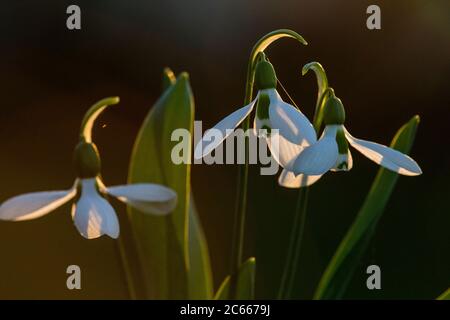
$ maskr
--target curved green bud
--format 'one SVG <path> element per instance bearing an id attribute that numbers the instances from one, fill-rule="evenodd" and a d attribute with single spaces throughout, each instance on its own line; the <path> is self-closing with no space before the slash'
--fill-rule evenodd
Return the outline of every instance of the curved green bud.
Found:
<path id="1" fill-rule="evenodd" d="M 83 141 L 80 141 L 75 148 L 74 153 L 74 163 L 76 170 L 77 176 L 80 178 L 91 178 L 96 177 L 100 173 L 101 167 L 101 162 L 99 153 L 97 148 L 95 144 Z"/>
<path id="2" fill-rule="evenodd" d="M 276 74 L 273 66 L 270 62 L 266 61 L 261 61 L 257 63 L 255 73 L 255 83 L 258 90 L 269 89 L 276 88 L 277 82 Z"/>
<path id="3" fill-rule="evenodd" d="M 162 82 L 162 90 L 163 92 L 176 82 L 176 78 L 173 72 L 170 68 L 167 67 L 163 69 Z"/>
<path id="4" fill-rule="evenodd" d="M 113 105 L 119 103 L 119 97 L 109 97 L 99 101 L 92 106 L 86 113 L 82 121 L 80 132 L 80 139 L 88 143 L 92 142 L 92 131 L 93 125 L 96 119 L 108 106 Z"/>
<path id="5" fill-rule="evenodd" d="M 329 88 L 329 96 L 325 102 L 324 111 L 324 115 L 323 120 L 326 125 L 339 125 L 344 124 L 345 120 L 345 110 L 341 100 L 335 96 L 333 88 Z"/>

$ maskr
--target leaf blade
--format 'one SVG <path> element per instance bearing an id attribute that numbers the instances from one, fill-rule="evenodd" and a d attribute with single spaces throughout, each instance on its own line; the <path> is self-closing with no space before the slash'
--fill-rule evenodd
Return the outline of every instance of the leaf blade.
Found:
<path id="1" fill-rule="evenodd" d="M 240 300 L 250 300 L 254 299 L 255 295 L 255 281 L 256 261 L 254 257 L 251 257 L 243 263 L 239 269 L 237 277 L 235 295 L 233 299 Z M 231 282 L 231 277 L 227 276 L 222 283 L 215 295 L 215 300 L 225 300 L 229 299 Z"/>
<path id="2" fill-rule="evenodd" d="M 342 297 L 351 279 L 351 277 L 374 232 L 375 227 L 381 216 L 398 179 L 398 174 L 383 168 L 380 168 L 368 194 L 363 205 L 353 223 L 339 245 L 335 253 L 323 274 L 314 296 L 315 299 L 333 299 Z M 420 117 L 416 116 L 400 128 L 391 142 L 391 147 L 404 153 L 408 153 L 412 147 Z"/>
<path id="3" fill-rule="evenodd" d="M 175 129 L 182 128 L 191 132 L 194 118 L 194 104 L 187 74 L 181 74 L 173 85 L 169 87 L 155 104 L 145 119 L 136 140 L 130 164 L 129 183 L 148 182 L 158 183 L 168 186 L 178 193 L 178 206 L 168 217 L 152 217 L 129 207 L 130 220 L 135 233 L 145 277 L 148 296 L 154 298 L 186 298 L 187 294 L 188 232 L 188 222 L 190 194 L 190 165 L 176 165 L 171 160 L 171 151 L 176 142 L 171 140 L 172 133 Z M 190 154 L 191 144 L 189 140 L 188 147 Z"/>

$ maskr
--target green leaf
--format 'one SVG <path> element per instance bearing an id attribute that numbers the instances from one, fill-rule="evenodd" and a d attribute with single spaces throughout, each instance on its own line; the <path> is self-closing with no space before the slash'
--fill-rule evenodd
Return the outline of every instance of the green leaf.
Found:
<path id="1" fill-rule="evenodd" d="M 450 288 L 449 288 L 436 299 L 438 300 L 450 300 Z"/>
<path id="2" fill-rule="evenodd" d="M 191 204 L 189 214 L 189 259 L 190 263 L 189 267 L 188 276 L 189 298 L 194 300 L 203 299 L 211 299 L 213 296 L 213 284 L 211 267 L 209 253 L 206 239 L 202 229 L 192 196 L 191 197 Z"/>
<path id="3" fill-rule="evenodd" d="M 190 138 L 186 141 L 171 141 L 172 134 L 175 129 L 186 129 L 192 136 L 194 115 L 194 101 L 187 74 L 183 73 L 175 80 L 172 70 L 165 68 L 163 75 L 163 83 L 164 93 L 155 104 L 145 119 L 136 140 L 130 165 L 129 176 L 129 183 L 148 182 L 159 183 L 170 187 L 176 191 L 178 196 L 178 206 L 168 217 L 155 217 L 129 208 L 131 224 L 135 235 L 145 278 L 145 285 L 148 297 L 162 299 L 174 298 L 181 299 L 189 298 L 198 299 L 208 299 L 212 297 L 212 277 L 207 243 L 192 200 L 190 185 L 190 165 L 185 163 L 174 164 L 171 158 L 172 148 L 180 143 L 184 143 L 186 147 L 182 156 L 187 160 L 191 158 L 192 142 Z"/>
<path id="4" fill-rule="evenodd" d="M 340 244 L 324 273 L 319 284 L 314 297 L 316 299 L 337 299 L 342 298 L 352 277 L 354 271 L 360 262 L 362 256 L 365 251 L 392 192 L 398 178 L 398 174 L 381 167 L 366 198 L 355 220 Z M 406 124 L 400 128 L 391 143 L 391 147 L 404 153 L 409 153 L 413 143 L 419 121 L 419 117 L 415 116 Z"/>
<path id="5" fill-rule="evenodd" d="M 254 299 L 255 275 L 256 261 L 254 257 L 250 257 L 246 262 L 244 262 L 241 266 L 238 273 L 238 277 L 236 283 L 236 293 L 235 300 L 250 300 Z M 230 289 L 230 281 L 231 277 L 227 276 L 224 280 L 216 293 L 215 298 L 217 300 L 225 300 L 229 299 Z"/>

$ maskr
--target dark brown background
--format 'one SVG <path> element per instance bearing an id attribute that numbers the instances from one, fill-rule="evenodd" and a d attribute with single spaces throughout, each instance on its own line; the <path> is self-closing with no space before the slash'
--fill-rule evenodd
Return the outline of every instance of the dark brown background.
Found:
<path id="1" fill-rule="evenodd" d="M 126 181 L 128 162 L 134 138 L 143 118 L 159 95 L 162 67 L 169 66 L 177 72 L 189 71 L 196 102 L 196 119 L 204 119 L 204 127 L 210 126 L 242 104 L 247 60 L 253 43 L 265 33 L 278 28 L 290 28 L 302 34 L 310 44 L 305 48 L 290 40 L 282 40 L 267 51 L 283 84 L 307 115 L 311 116 L 316 95 L 315 78 L 311 75 L 300 77 L 302 64 L 315 60 L 320 61 L 327 71 L 330 83 L 347 108 L 347 125 L 356 136 L 387 144 L 400 126 L 417 113 L 422 119 L 412 153 L 425 173 L 417 178 L 401 178 L 377 230 L 375 237 L 349 290 L 348 298 L 433 298 L 450 285 L 449 135 L 450 29 L 450 6 L 447 0 L 347 1 L 166 1 L 5 1 L 0 8 L 0 85 L 2 97 L 0 112 L 0 201 L 24 192 L 69 188 L 74 178 L 71 159 L 82 115 L 92 103 L 106 96 L 120 95 L 121 105 L 107 111 L 96 125 L 95 139 L 103 157 L 103 173 L 106 184 L 120 184 Z M 88 242 L 79 236 L 71 221 L 68 205 L 45 217 L 24 223 L 0 222 L 0 298 L 127 298 L 125 283 L 118 261 L 114 241 L 108 238 Z M 356 167 L 348 174 L 330 174 L 313 187 L 304 249 L 296 287 L 297 297 L 310 298 L 322 271 L 360 206 L 378 168 L 373 163 L 354 152 Z M 278 283 L 297 191 L 278 188 L 275 177 L 258 176 L 258 167 L 253 166 L 250 181 L 248 254 L 256 254 L 258 261 L 258 297 L 271 298 Z M 235 192 L 236 166 L 204 166 L 193 167 L 193 187 L 210 248 L 217 286 L 227 271 Z M 382 268 L 382 291 L 370 292 L 365 288 L 365 267 L 371 262 Z M 70 31 L 65 28 L 66 6 L 77 3 L 82 9 L 82 31 Z M 67 291 L 65 269 L 71 263 L 82 267 L 82 291 Z M 382 11 L 382 30 L 370 31 L 365 27 L 368 4 L 379 4 Z M 118 213 L 123 216 L 124 207 L 115 202 Z"/>

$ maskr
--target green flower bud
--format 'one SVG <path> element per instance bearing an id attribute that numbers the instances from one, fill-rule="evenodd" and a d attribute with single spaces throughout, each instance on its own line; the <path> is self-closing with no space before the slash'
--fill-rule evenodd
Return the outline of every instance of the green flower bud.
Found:
<path id="1" fill-rule="evenodd" d="M 340 99 L 335 96 L 333 91 L 331 91 L 330 96 L 327 100 L 324 109 L 324 118 L 323 118 L 325 125 L 339 125 L 344 124 L 345 120 L 345 111 L 342 103 Z"/>
<path id="2" fill-rule="evenodd" d="M 255 83 L 258 90 L 276 88 L 277 82 L 276 74 L 273 66 L 270 62 L 263 60 L 258 62 L 256 66 L 255 77 Z"/>
<path id="3" fill-rule="evenodd" d="M 82 141 L 75 147 L 74 154 L 74 162 L 78 177 L 81 178 L 91 178 L 95 177 L 100 173 L 101 167 L 101 162 L 99 153 L 97 148 L 94 143 L 89 143 Z"/>

